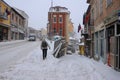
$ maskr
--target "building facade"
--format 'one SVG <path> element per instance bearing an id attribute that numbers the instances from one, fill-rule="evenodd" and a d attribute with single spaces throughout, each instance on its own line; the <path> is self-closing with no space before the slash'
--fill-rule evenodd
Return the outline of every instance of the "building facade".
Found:
<path id="1" fill-rule="evenodd" d="M 85 51 L 84 51 L 86 56 L 91 57 L 93 57 L 93 55 L 91 47 L 92 45 L 91 46 L 92 42 L 91 33 L 91 29 L 92 25 L 90 21 L 90 15 L 91 5 L 89 5 L 87 10 L 85 14 L 84 12 L 83 18 L 84 30 L 84 32 L 82 29 L 81 34 L 82 35 L 84 36 L 84 43 Z"/>
<path id="2" fill-rule="evenodd" d="M 25 25 L 24 21 L 25 19 L 22 15 L 17 12 L 16 9 L 12 8 L 11 9 L 11 40 L 17 40 L 24 39 L 24 34 L 25 34 L 24 29 L 25 27 L 24 28 Z"/>
<path id="3" fill-rule="evenodd" d="M 0 0 L 0 42 L 3 41 L 11 40 L 10 39 L 10 12 L 11 8 L 7 3 L 2 0 Z"/>
<path id="4" fill-rule="evenodd" d="M 28 20 L 28 15 L 23 11 L 16 8 L 14 8 L 8 5 L 4 0 L 0 0 L 0 42 L 2 41 L 15 40 L 19 40 L 24 39 L 27 35 Z"/>
<path id="5" fill-rule="evenodd" d="M 68 36 L 65 34 L 67 33 L 68 23 L 69 25 L 68 21 L 71 19 L 69 17 L 70 13 L 67 8 L 58 6 L 54 6 L 56 7 L 50 7 L 48 14 L 48 23 L 47 32 L 49 37 L 51 37 L 55 35 L 59 35 L 64 37 Z"/>
<path id="6" fill-rule="evenodd" d="M 15 10 L 13 11 L 15 11 L 19 14 L 17 24 L 19 35 L 19 39 L 23 39 L 28 37 L 27 30 L 28 32 L 27 28 L 28 30 L 28 20 L 29 16 L 23 11 L 19 9 L 14 7 L 15 8 L 11 8 Z M 17 16 L 14 17 L 17 19 Z M 12 15 L 11 16 L 12 18 Z"/>
<path id="7" fill-rule="evenodd" d="M 87 0 L 87 3 L 91 5 L 90 14 L 91 12 L 90 18 L 91 16 L 90 20 L 92 23 L 92 19 L 94 23 L 93 28 L 93 30 L 91 30 L 91 35 L 94 42 L 94 50 L 93 48 L 94 57 L 95 57 L 112 67 L 117 70 L 120 71 L 120 33 L 119 29 L 120 25 L 120 0 Z"/>
<path id="8" fill-rule="evenodd" d="M 24 33 L 24 37 L 27 38 L 28 36 L 27 32 L 28 26 L 28 22 L 29 16 L 27 15 L 25 11 L 19 9 L 14 7 L 15 10 L 24 18 L 23 23 L 24 21 L 24 28 L 22 29 Z"/>
<path id="9" fill-rule="evenodd" d="M 68 31 L 69 37 L 73 37 L 74 35 L 74 26 L 70 18 L 68 26 Z"/>

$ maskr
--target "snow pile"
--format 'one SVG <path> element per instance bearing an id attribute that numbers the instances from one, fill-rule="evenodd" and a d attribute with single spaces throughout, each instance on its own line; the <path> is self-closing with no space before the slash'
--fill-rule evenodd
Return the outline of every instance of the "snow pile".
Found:
<path id="1" fill-rule="evenodd" d="M 50 45 L 52 49 L 50 50 L 48 50 L 48 54 L 47 59 L 43 60 L 42 59 L 42 52 L 39 47 L 34 50 L 34 51 L 30 53 L 30 55 L 26 58 L 17 63 L 16 65 L 11 67 L 11 68 L 7 70 L 3 73 L 0 74 L 0 80 L 119 80 L 120 76 L 119 77 L 120 73 L 118 72 L 117 72 L 109 67 L 99 62 L 97 62 L 93 60 L 77 54 L 70 55 L 66 55 L 60 58 L 61 59 L 54 58 L 52 54 L 53 48 L 53 42 L 51 43 L 49 42 Z"/>

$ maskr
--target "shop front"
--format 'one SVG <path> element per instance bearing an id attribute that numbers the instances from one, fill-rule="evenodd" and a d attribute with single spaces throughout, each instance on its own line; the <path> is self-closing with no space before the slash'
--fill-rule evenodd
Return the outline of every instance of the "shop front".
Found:
<path id="1" fill-rule="evenodd" d="M 25 34 L 23 30 L 19 29 L 18 28 L 19 34 L 19 40 L 24 40 Z"/>
<path id="2" fill-rule="evenodd" d="M 11 30 L 11 40 L 18 40 L 18 31 L 17 27 L 13 27 L 12 25 Z"/>
<path id="3" fill-rule="evenodd" d="M 106 43 L 107 53 L 107 64 L 118 71 L 120 71 L 120 18 L 118 17 L 120 17 L 119 13 L 120 15 L 120 10 L 116 10 L 115 12 L 107 17 L 104 22 L 106 27 L 106 39 L 107 45 Z"/>
<path id="4" fill-rule="evenodd" d="M 5 27 L 0 25 L 0 42 L 3 41 L 7 41 L 8 39 L 8 27 Z"/>

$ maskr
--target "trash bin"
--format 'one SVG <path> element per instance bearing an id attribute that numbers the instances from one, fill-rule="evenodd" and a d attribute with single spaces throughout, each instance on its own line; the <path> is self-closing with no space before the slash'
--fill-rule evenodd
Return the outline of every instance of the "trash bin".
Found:
<path id="1" fill-rule="evenodd" d="M 79 46 L 79 53 L 80 55 L 84 55 L 84 43 L 80 43 Z"/>

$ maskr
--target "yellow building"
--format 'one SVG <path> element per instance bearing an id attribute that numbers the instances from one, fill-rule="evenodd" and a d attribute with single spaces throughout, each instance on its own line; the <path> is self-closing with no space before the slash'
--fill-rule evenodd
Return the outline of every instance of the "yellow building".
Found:
<path id="1" fill-rule="evenodd" d="M 11 8 L 5 1 L 1 0 L 0 1 L 0 42 L 3 41 L 10 40 L 10 10 Z"/>
<path id="2" fill-rule="evenodd" d="M 68 29 L 69 37 L 72 37 L 73 35 L 74 29 L 73 22 L 72 24 L 71 20 L 70 18 L 69 23 Z"/>

